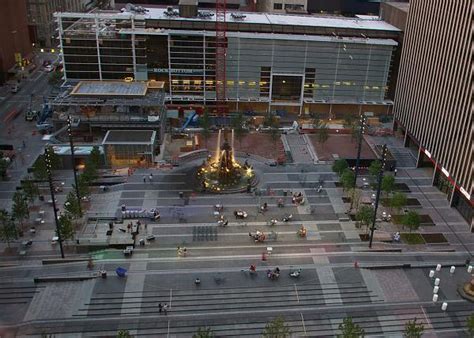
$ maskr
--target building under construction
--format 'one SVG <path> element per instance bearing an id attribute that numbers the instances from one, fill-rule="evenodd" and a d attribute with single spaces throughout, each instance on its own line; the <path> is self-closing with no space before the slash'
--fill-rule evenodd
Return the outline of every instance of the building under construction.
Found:
<path id="1" fill-rule="evenodd" d="M 230 111 L 284 111 L 291 114 L 326 113 L 331 117 L 348 112 L 371 111 L 377 113 L 388 113 L 392 102 L 387 96 L 392 67 L 392 58 L 400 32 L 397 28 L 375 17 L 360 17 L 354 18 L 234 12 L 226 12 L 225 17 L 226 40 L 225 65 L 225 100 Z M 84 80 L 114 80 L 131 78 L 135 81 L 163 81 L 167 104 L 216 106 L 216 96 L 216 16 L 215 11 L 204 11 L 188 6 L 177 8 L 153 8 L 129 7 L 121 11 L 102 11 L 86 13 L 56 13 L 59 30 L 59 42 L 63 57 L 66 84 Z"/>

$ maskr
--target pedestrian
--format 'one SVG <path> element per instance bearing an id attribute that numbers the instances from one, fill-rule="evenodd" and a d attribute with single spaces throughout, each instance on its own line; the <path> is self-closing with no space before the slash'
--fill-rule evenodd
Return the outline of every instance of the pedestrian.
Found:
<path id="1" fill-rule="evenodd" d="M 158 308 L 160 315 L 162 313 L 162 309 L 163 307 L 161 303 L 158 304 Z"/>
<path id="2" fill-rule="evenodd" d="M 151 172 L 149 176 L 149 180 L 151 183 L 153 179 L 153 175 Z"/>
<path id="3" fill-rule="evenodd" d="M 24 140 L 22 142 L 23 148 L 26 148 L 26 144 Z"/>
<path id="4" fill-rule="evenodd" d="M 163 311 L 166 316 L 167 314 L 168 309 L 168 305 L 166 302 L 163 306 Z"/>
<path id="5" fill-rule="evenodd" d="M 146 183 L 146 174 L 143 178 L 143 183 Z"/>
<path id="6" fill-rule="evenodd" d="M 397 173 L 397 169 L 394 169 L 394 175 L 396 178 Z"/>

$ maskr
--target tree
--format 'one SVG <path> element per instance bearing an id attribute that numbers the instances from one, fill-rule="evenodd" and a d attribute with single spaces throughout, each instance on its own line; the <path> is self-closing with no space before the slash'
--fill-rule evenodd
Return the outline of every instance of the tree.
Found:
<path id="1" fill-rule="evenodd" d="M 1 158 L 1 155 L 0 158 L 0 178 L 3 180 L 5 180 L 7 176 L 7 169 L 9 164 L 7 160 L 5 158 Z"/>
<path id="2" fill-rule="evenodd" d="M 290 337 L 291 332 L 289 328 L 285 323 L 283 316 L 279 316 L 267 323 L 262 335 L 265 338 L 283 338 Z"/>
<path id="3" fill-rule="evenodd" d="M 245 120 L 242 112 L 238 112 L 238 114 L 231 119 L 232 127 L 234 130 L 235 135 L 241 147 L 241 142 L 247 131 L 244 127 Z"/>
<path id="4" fill-rule="evenodd" d="M 374 210 L 372 206 L 364 205 L 357 212 L 355 216 L 357 222 L 358 221 L 359 222 L 361 226 L 365 224 L 366 231 L 367 233 L 369 225 L 372 223 L 374 214 Z"/>
<path id="5" fill-rule="evenodd" d="M 349 196 L 351 197 L 351 202 L 350 209 L 351 211 L 354 207 L 356 210 L 360 207 L 359 206 L 361 195 L 361 193 L 359 189 L 355 188 L 351 188 L 349 192 Z"/>
<path id="6" fill-rule="evenodd" d="M 210 129 L 211 125 L 211 123 L 208 111 L 206 110 L 205 110 L 202 117 L 199 120 L 199 125 L 201 129 L 202 127 L 201 136 L 204 138 L 206 147 L 207 149 L 207 144 L 209 139 L 211 135 Z"/>
<path id="7" fill-rule="evenodd" d="M 405 324 L 404 337 L 411 338 L 421 338 L 424 331 L 424 327 L 422 323 L 417 323 L 416 317 L 413 321 L 409 321 Z"/>
<path id="8" fill-rule="evenodd" d="M 320 129 L 322 122 L 317 113 L 311 113 L 311 120 L 312 128 L 316 130 Z"/>
<path id="9" fill-rule="evenodd" d="M 77 197 L 74 191 L 70 191 L 67 196 L 66 199 L 64 206 L 65 209 L 67 214 L 70 215 L 71 218 L 76 219 L 81 217 L 82 215 L 81 211 L 80 202 Z"/>
<path id="10" fill-rule="evenodd" d="M 395 187 L 395 177 L 390 175 L 388 176 L 384 176 L 381 183 L 381 190 L 385 192 L 387 196 L 394 191 Z"/>
<path id="11" fill-rule="evenodd" d="M 94 165 L 97 170 L 100 166 L 102 162 L 102 155 L 98 146 L 93 146 L 93 147 L 89 155 L 88 160 L 90 163 L 90 164 Z"/>
<path id="12" fill-rule="evenodd" d="M 389 202 L 391 208 L 394 209 L 399 213 L 402 208 L 407 204 L 407 199 L 406 195 L 400 192 L 396 192 L 391 198 Z"/>
<path id="13" fill-rule="evenodd" d="M 355 183 L 355 174 L 349 169 L 345 169 L 342 174 L 340 178 L 340 182 L 342 185 L 344 191 L 348 190 L 354 187 Z"/>
<path id="14" fill-rule="evenodd" d="M 25 195 L 28 199 L 30 202 L 34 202 L 35 198 L 39 196 L 40 194 L 39 188 L 37 184 L 32 180 L 29 178 L 21 182 L 21 187 Z"/>
<path id="15" fill-rule="evenodd" d="M 71 219 L 69 215 L 65 214 L 61 214 L 58 218 L 58 225 L 61 237 L 61 240 L 71 240 L 74 238 L 75 234 L 75 229 Z"/>
<path id="16" fill-rule="evenodd" d="M 374 162 L 373 160 L 368 169 L 371 180 L 371 181 L 374 185 L 376 181 L 377 183 L 378 176 L 380 172 L 382 167 L 382 163 L 378 160 L 375 160 Z"/>
<path id="17" fill-rule="evenodd" d="M 47 168 L 44 159 L 43 155 L 40 155 L 36 161 L 33 166 L 33 175 L 36 180 L 41 181 L 46 181 L 48 178 Z"/>
<path id="18" fill-rule="evenodd" d="M 122 329 L 117 332 L 117 338 L 131 338 L 132 336 L 129 332 L 128 330 Z"/>
<path id="19" fill-rule="evenodd" d="M 467 328 L 469 335 L 469 337 L 473 338 L 474 336 L 474 313 L 467 318 Z"/>
<path id="20" fill-rule="evenodd" d="M 332 167 L 332 170 L 338 174 L 338 176 L 341 176 L 345 169 L 346 169 L 349 167 L 348 162 L 344 159 L 339 159 L 335 161 Z"/>
<path id="21" fill-rule="evenodd" d="M 318 131 L 318 142 L 322 144 L 323 144 L 328 140 L 329 136 L 329 129 L 325 123 L 321 125 Z"/>
<path id="22" fill-rule="evenodd" d="M 192 337 L 195 338 L 210 338 L 214 337 L 214 335 L 210 327 L 206 327 L 202 328 L 200 326 L 197 331 Z"/>
<path id="23" fill-rule="evenodd" d="M 420 219 L 419 214 L 415 211 L 410 211 L 405 215 L 403 216 L 402 221 L 403 226 L 405 227 L 405 226 L 409 228 L 410 232 L 419 228 L 420 224 Z"/>
<path id="24" fill-rule="evenodd" d="M 78 176 L 78 187 L 80 198 L 82 198 L 90 195 L 89 182 L 88 177 L 87 177 L 82 174 Z M 74 191 L 76 189 L 75 185 L 73 184 Z"/>
<path id="25" fill-rule="evenodd" d="M 365 333 L 363 329 L 357 324 L 353 323 L 353 321 L 351 317 L 347 317 L 343 319 L 343 324 L 342 322 L 339 326 L 339 330 L 341 331 L 341 334 L 337 334 L 339 338 L 353 338 L 364 337 Z"/>
<path id="26" fill-rule="evenodd" d="M 23 221 L 27 218 L 29 217 L 29 210 L 27 201 L 27 197 L 22 193 L 18 191 L 14 193 L 13 198 L 12 215 L 15 219 L 19 221 L 21 228 L 23 225 Z"/>
<path id="27" fill-rule="evenodd" d="M 11 216 L 6 210 L 2 209 L 0 211 L 0 240 L 6 242 L 8 247 L 10 248 L 10 242 L 16 239 L 17 239 L 18 235 L 17 229 L 15 225 Z"/>

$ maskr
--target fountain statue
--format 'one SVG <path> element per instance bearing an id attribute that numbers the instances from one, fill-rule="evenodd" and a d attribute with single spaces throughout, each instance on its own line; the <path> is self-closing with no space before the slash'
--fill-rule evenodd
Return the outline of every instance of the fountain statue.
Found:
<path id="1" fill-rule="evenodd" d="M 204 191 L 221 192 L 231 190 L 239 191 L 248 188 L 255 177 L 253 170 L 247 163 L 243 165 L 236 161 L 234 155 L 234 130 L 231 130 L 231 142 L 229 143 L 227 139 L 227 132 L 221 129 L 218 133 L 216 148 L 214 156 L 209 157 L 198 170 L 198 178 Z M 224 140 L 221 145 L 222 136 Z"/>

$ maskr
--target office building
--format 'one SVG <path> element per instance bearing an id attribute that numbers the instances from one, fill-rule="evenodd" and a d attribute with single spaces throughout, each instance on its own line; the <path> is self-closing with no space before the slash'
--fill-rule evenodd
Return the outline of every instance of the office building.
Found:
<path id="1" fill-rule="evenodd" d="M 57 34 L 55 22 L 53 17 L 53 13 L 63 11 L 71 11 L 78 12 L 89 11 L 99 5 L 101 8 L 114 7 L 114 0 L 26 0 L 27 2 L 28 21 L 30 33 L 30 41 L 39 47 L 56 48 L 57 42 Z"/>
<path id="2" fill-rule="evenodd" d="M 473 71 L 472 24 L 474 7 L 471 0 L 445 1 L 411 0 L 404 36 L 394 107 L 395 119 L 395 128 L 402 131 L 405 136 L 405 144 L 412 147 L 418 151 L 418 165 L 433 167 L 433 184 L 445 193 L 452 206 L 456 207 L 472 227 L 473 185 L 473 109 L 473 88 L 472 75 Z"/>
<path id="3" fill-rule="evenodd" d="M 230 111 L 247 110 L 262 112 L 282 110 L 295 114 L 314 112 L 333 116 L 350 111 L 357 113 L 363 110 L 378 113 L 386 113 L 390 111 L 392 101 L 386 99 L 391 72 L 392 56 L 401 30 L 380 20 L 353 18 L 294 15 L 280 15 L 260 13 L 227 12 L 226 97 Z M 63 52 L 65 81 L 122 79 L 130 77 L 138 81 L 156 80 L 164 82 L 168 104 L 198 104 L 212 106 L 216 102 L 215 84 L 215 23 L 214 12 L 199 10 L 197 17 L 182 17 L 178 9 L 162 8 L 148 8 L 144 13 L 130 12 L 60 13 L 56 14 L 60 35 L 60 47 Z"/>
<path id="4" fill-rule="evenodd" d="M 0 19 L 0 85 L 4 83 L 10 78 L 21 72 L 22 68 L 26 67 L 28 62 L 26 58 L 28 57 L 32 50 L 28 35 L 28 26 L 26 18 L 26 2 L 23 0 L 4 0 L 1 2 Z"/>

